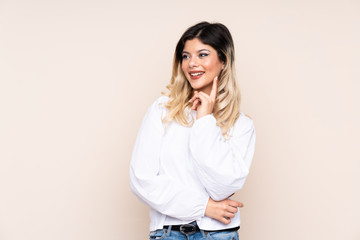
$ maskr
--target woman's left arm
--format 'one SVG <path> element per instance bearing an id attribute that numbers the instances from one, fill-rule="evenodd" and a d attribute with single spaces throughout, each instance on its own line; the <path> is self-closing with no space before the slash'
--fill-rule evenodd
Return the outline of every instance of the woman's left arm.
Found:
<path id="1" fill-rule="evenodd" d="M 225 199 L 242 188 L 249 171 L 253 156 L 255 147 L 255 131 L 253 121 L 244 115 L 242 113 L 234 126 L 231 133 L 231 139 L 225 140 L 221 132 L 221 128 L 217 126 L 215 118 L 211 113 L 196 120 L 191 130 L 190 143 L 190 148 L 199 178 L 202 183 L 207 190 L 212 199 L 217 201 Z"/>

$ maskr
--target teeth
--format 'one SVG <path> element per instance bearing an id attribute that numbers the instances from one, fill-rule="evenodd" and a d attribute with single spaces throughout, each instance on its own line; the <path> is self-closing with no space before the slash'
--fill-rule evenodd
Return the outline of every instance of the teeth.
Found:
<path id="1" fill-rule="evenodd" d="M 196 73 L 192 73 L 189 75 L 193 76 L 197 76 L 201 74 L 203 74 L 203 72 L 200 72 Z"/>

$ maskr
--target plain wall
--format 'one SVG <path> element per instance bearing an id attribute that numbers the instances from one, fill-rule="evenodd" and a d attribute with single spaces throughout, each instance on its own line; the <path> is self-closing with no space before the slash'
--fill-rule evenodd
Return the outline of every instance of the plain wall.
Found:
<path id="1" fill-rule="evenodd" d="M 149 222 L 148 209 L 130 192 L 128 169 L 134 142 L 143 116 L 146 110 L 170 81 L 173 52 L 177 41 L 186 28 L 202 20 L 223 22 L 230 30 L 235 41 L 237 74 L 242 91 L 242 111 L 254 118 L 257 134 L 256 152 L 250 174 L 243 190 L 236 194 L 236 198 L 244 203 L 240 239 L 301 240 L 305 239 L 360 240 L 360 156 L 359 152 L 360 28 L 360 2 L 355 0 L 309 1 L 265 0 L 219 1 L 202 0 L 192 1 L 114 1 L 106 0 L 12 1 L 0 0 L 0 240 L 49 240 L 147 239 Z"/>

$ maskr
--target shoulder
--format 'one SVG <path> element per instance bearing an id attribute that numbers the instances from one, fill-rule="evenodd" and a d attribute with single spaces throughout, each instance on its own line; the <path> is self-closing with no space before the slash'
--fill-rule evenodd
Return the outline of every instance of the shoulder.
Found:
<path id="1" fill-rule="evenodd" d="M 159 97 L 152 103 L 151 108 L 156 108 L 158 110 L 162 111 L 166 110 L 166 107 L 165 106 L 169 100 L 169 97 L 164 95 L 162 95 Z"/>
<path id="2" fill-rule="evenodd" d="M 250 131 L 254 131 L 254 123 L 252 119 L 241 112 L 239 117 L 235 123 L 233 129 L 235 135 L 238 133 L 242 134 Z"/>
<path id="3" fill-rule="evenodd" d="M 154 103 L 154 104 L 158 105 L 162 106 L 160 105 L 164 105 L 169 101 L 169 97 L 164 95 L 162 95 L 156 99 Z"/>
<path id="4" fill-rule="evenodd" d="M 153 116 L 159 116 L 163 117 L 167 110 L 165 106 L 169 99 L 167 96 L 163 95 L 162 95 L 156 99 L 151 105 L 148 110 L 148 113 L 146 114 L 149 114 Z"/>
<path id="5" fill-rule="evenodd" d="M 240 113 L 239 117 L 237 121 L 237 122 L 241 122 L 243 124 L 253 124 L 253 120 L 248 116 L 245 114 L 241 112 Z"/>

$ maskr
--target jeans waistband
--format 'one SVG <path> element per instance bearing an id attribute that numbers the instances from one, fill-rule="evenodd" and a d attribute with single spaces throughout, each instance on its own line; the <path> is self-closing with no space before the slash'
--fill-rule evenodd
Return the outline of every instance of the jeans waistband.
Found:
<path id="1" fill-rule="evenodd" d="M 217 232 L 232 231 L 236 231 L 240 229 L 240 226 L 232 228 L 216 230 L 203 230 L 199 228 L 196 222 L 196 221 L 186 224 L 178 225 L 166 225 L 162 228 L 169 230 L 167 231 L 176 231 L 180 232 L 184 234 L 190 235 L 195 233 L 196 232 Z"/>

